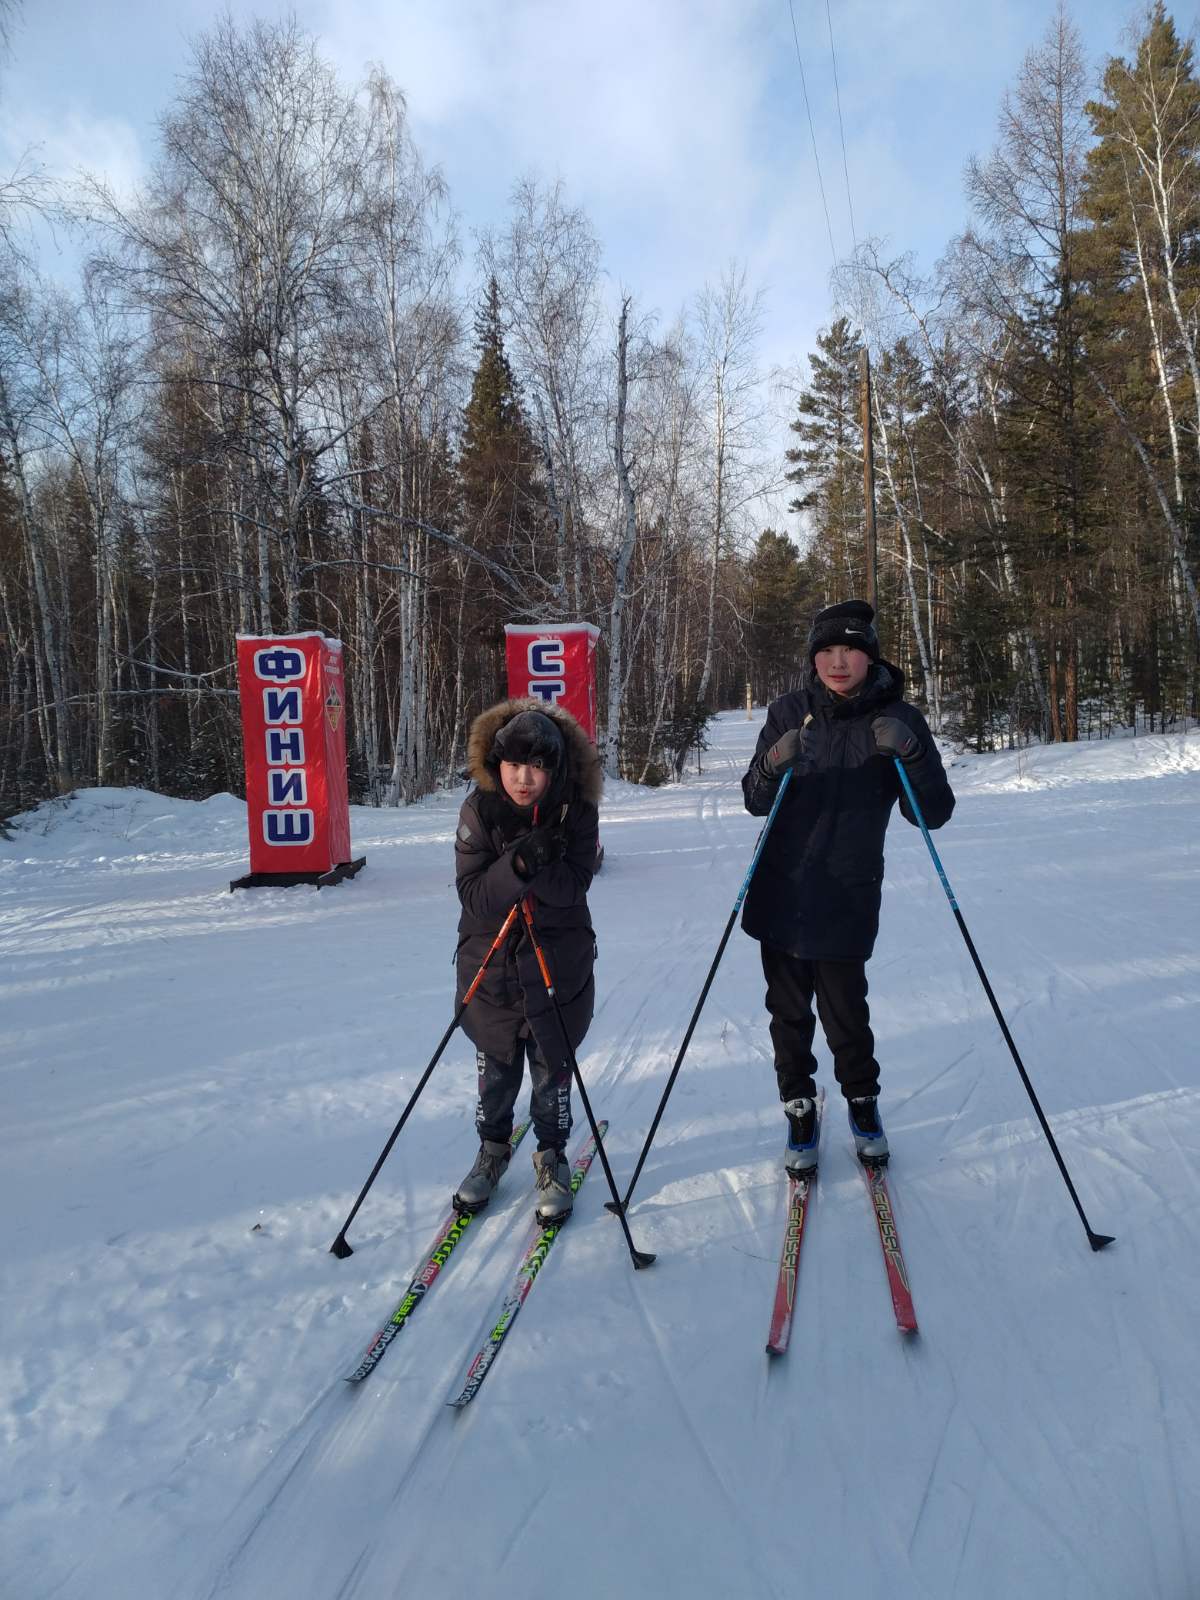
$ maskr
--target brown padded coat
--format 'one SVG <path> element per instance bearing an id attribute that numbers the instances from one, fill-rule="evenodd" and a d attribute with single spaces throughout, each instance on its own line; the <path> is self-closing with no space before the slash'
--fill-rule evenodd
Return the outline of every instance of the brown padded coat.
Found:
<path id="1" fill-rule="evenodd" d="M 511 907 L 527 894 L 573 1050 L 578 1047 L 590 1026 L 594 1002 L 595 939 L 586 896 L 595 870 L 598 846 L 598 809 L 604 778 L 597 753 L 578 722 L 562 708 L 533 699 L 513 698 L 491 707 L 476 718 L 468 736 L 468 771 L 475 784 L 461 807 L 455 845 L 456 883 L 460 906 L 456 1001 L 460 1004 Z M 564 1066 L 568 1052 L 522 919 L 519 915 L 466 1011 L 462 1027 L 477 1048 L 502 1059 L 512 1059 L 519 1038 L 531 1032 L 548 1064 Z M 525 879 L 512 860 L 520 842 L 535 824 L 531 808 L 517 808 L 503 791 L 493 747 L 497 731 L 513 717 L 530 709 L 550 716 L 563 736 L 565 755 L 538 810 L 538 823 L 563 827 L 567 841 L 564 856 Z"/>

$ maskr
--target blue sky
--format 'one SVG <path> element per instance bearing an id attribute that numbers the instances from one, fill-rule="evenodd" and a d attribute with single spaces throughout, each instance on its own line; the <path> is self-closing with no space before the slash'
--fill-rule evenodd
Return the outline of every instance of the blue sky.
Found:
<path id="1" fill-rule="evenodd" d="M 830 313 L 830 247 L 817 182 L 788 0 L 327 0 L 298 0 L 294 12 L 350 82 L 379 60 L 406 92 L 415 136 L 427 161 L 443 168 L 468 246 L 471 228 L 502 219 L 512 181 L 531 170 L 564 181 L 569 199 L 585 207 L 598 230 L 610 279 L 667 320 L 735 257 L 765 291 L 763 365 L 791 366 L 808 352 Z M 961 173 L 967 157 L 991 147 L 1001 95 L 1056 13 L 1054 0 L 829 0 L 857 233 L 887 237 L 895 254 L 910 249 L 928 267 L 966 219 Z M 10 162 L 30 143 L 50 168 L 103 167 L 119 182 L 131 182 L 154 152 L 155 121 L 187 63 L 189 38 L 212 22 L 218 8 L 192 0 L 25 0 L 2 81 L 0 151 Z M 836 246 L 843 253 L 851 244 L 825 0 L 792 0 Z M 1114 0 L 1092 0 L 1073 14 L 1097 77 L 1106 57 L 1122 48 L 1142 8 Z M 230 0 L 234 17 L 277 14 L 270 5 Z M 1181 31 L 1192 30 L 1194 11 L 1173 11 Z"/>

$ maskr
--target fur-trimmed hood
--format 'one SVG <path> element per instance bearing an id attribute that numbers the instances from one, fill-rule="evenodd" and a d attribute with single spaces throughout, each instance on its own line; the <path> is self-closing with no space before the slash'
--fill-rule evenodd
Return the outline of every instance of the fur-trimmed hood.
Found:
<path id="1" fill-rule="evenodd" d="M 502 701 L 480 713 L 471 725 L 467 746 L 467 773 L 481 791 L 502 794 L 497 760 L 492 753 L 496 732 L 515 716 L 528 711 L 540 711 L 553 721 L 563 737 L 566 754 L 561 783 L 556 772 L 554 786 L 563 800 L 571 798 L 571 789 L 580 798 L 598 807 L 602 795 L 603 773 L 598 753 L 575 718 L 562 707 L 530 697 L 516 697 Z"/>

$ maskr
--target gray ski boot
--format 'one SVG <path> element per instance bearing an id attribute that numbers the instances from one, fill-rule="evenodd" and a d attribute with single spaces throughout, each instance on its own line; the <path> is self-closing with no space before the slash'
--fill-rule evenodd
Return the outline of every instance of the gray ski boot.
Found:
<path id="1" fill-rule="evenodd" d="M 876 1096 L 849 1099 L 848 1104 L 849 1121 L 859 1159 L 867 1166 L 881 1167 L 887 1164 L 889 1157 L 889 1145 L 879 1117 Z"/>
<path id="2" fill-rule="evenodd" d="M 574 1198 L 570 1185 L 570 1170 L 564 1152 L 552 1150 L 537 1150 L 533 1156 L 538 1196 L 535 1211 L 538 1220 L 545 1225 L 566 1219 L 571 1214 Z"/>
<path id="3" fill-rule="evenodd" d="M 452 1204 L 457 1211 L 474 1214 L 486 1206 L 493 1191 L 509 1164 L 511 1151 L 509 1143 L 483 1140 L 474 1164 L 453 1197 Z"/>

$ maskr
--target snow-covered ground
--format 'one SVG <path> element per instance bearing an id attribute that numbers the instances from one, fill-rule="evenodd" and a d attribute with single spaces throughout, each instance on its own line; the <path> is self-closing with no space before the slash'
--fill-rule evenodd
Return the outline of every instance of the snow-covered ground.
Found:
<path id="1" fill-rule="evenodd" d="M 634 1274 L 597 1165 L 479 1399 L 461 1416 L 445 1408 L 513 1271 L 531 1201 L 526 1150 L 421 1309 L 364 1386 L 341 1382 L 400 1293 L 474 1152 L 472 1052 L 454 1040 L 351 1232 L 355 1255 L 339 1263 L 327 1248 L 452 1013 L 454 795 L 398 812 L 354 811 L 352 841 L 368 867 L 341 887 L 227 892 L 246 862 L 244 809 L 227 795 L 196 805 L 137 791 L 89 791 L 30 813 L 0 847 L 0 1189 L 6 1226 L 0 1269 L 0 1593 L 8 1600 L 329 1600 L 528 1593 L 590 1597 L 929 1597 L 1180 1600 L 1200 1592 L 1200 1395 L 1195 1348 L 1200 1315 L 1200 734 L 961 759 L 951 768 L 960 808 L 938 841 L 953 887 L 1091 1218 L 1117 1244 L 1090 1251 L 916 831 L 893 819 L 881 936 L 870 971 L 898 1220 L 922 1331 L 908 1343 L 895 1330 L 866 1194 L 835 1099 L 804 1250 L 791 1352 L 773 1365 L 763 1353 L 783 1217 L 782 1138 L 755 945 L 734 934 L 638 1189 L 630 1226 L 658 1264 Z M 628 1177 L 744 872 L 759 824 L 743 813 L 738 782 L 758 725 L 732 713 L 719 720 L 703 775 L 659 792 L 613 784 L 602 818 L 606 863 L 591 895 L 600 948 L 598 1013 L 580 1058 L 618 1177 Z"/>

